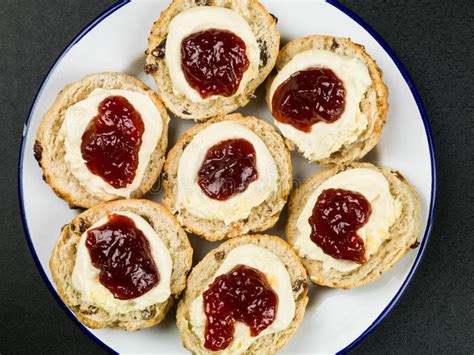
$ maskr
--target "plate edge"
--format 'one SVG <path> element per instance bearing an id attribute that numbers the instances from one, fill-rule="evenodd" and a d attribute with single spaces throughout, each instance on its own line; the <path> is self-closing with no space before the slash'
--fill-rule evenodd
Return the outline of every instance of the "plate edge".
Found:
<path id="1" fill-rule="evenodd" d="M 428 241 L 431 233 L 434 220 L 434 213 L 436 202 L 437 185 L 436 156 L 433 140 L 433 136 L 428 117 L 425 107 L 417 90 L 404 65 L 391 48 L 373 28 L 354 12 L 336 0 L 324 0 L 329 4 L 336 8 L 354 21 L 370 34 L 389 56 L 396 66 L 402 75 L 415 101 L 422 119 L 428 143 L 430 155 L 431 175 L 432 179 L 430 200 L 427 223 L 419 249 L 413 265 L 403 283 L 395 295 L 382 312 L 377 317 L 371 325 L 358 337 L 341 350 L 336 354 L 344 354 L 351 350 L 368 336 L 386 317 L 398 302 L 405 292 L 420 264 L 427 246 Z"/>
<path id="2" fill-rule="evenodd" d="M 39 273 L 48 289 L 56 301 L 77 327 L 83 331 L 87 336 L 97 344 L 110 353 L 115 354 L 119 353 L 103 342 L 100 338 L 95 335 L 86 327 L 78 321 L 76 317 L 59 296 L 53 285 L 47 276 L 34 247 L 29 231 L 26 219 L 23 197 L 23 183 L 22 179 L 23 169 L 23 161 L 26 141 L 25 137 L 27 136 L 32 115 L 38 98 L 42 92 L 46 83 L 57 65 L 72 47 L 76 44 L 96 26 L 113 13 L 131 1 L 131 0 L 120 0 L 109 7 L 101 13 L 95 18 L 74 37 L 63 49 L 55 60 L 43 79 L 34 97 L 28 113 L 28 117 L 24 123 L 23 133 L 20 146 L 18 161 L 18 193 L 21 219 L 23 228 L 29 249 Z"/>
<path id="3" fill-rule="evenodd" d="M 382 39 L 378 33 L 361 18 L 351 10 L 335 0 L 324 0 L 329 4 L 338 9 L 357 23 L 372 36 L 391 58 L 399 70 L 408 86 L 414 98 L 423 121 L 429 147 L 432 179 L 431 188 L 431 198 L 427 224 L 419 250 L 413 265 L 401 287 L 386 307 L 369 327 L 357 338 L 337 353 L 344 354 L 356 346 L 370 334 L 387 316 L 403 295 L 417 270 L 424 254 L 430 235 L 434 219 L 434 213 L 436 202 L 437 183 L 436 162 L 436 155 L 434 147 L 432 133 L 425 107 L 417 90 L 404 66 L 389 45 Z M 18 189 L 21 218 L 29 249 L 37 268 L 47 287 L 63 310 L 84 333 L 95 342 L 111 353 L 118 353 L 102 341 L 80 322 L 64 303 L 59 296 L 47 276 L 34 248 L 27 225 L 24 207 L 22 181 L 22 166 L 26 140 L 32 113 L 35 107 L 37 99 L 42 92 L 44 85 L 57 65 L 68 51 L 99 23 L 123 6 L 130 2 L 130 0 L 120 0 L 100 14 L 73 38 L 69 44 L 63 49 L 43 79 L 30 107 L 27 120 L 24 124 L 23 136 L 20 145 L 18 172 Z"/>

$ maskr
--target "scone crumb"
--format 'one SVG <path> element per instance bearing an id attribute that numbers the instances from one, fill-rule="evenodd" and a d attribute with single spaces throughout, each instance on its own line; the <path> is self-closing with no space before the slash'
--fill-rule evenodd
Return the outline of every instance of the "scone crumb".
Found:
<path id="1" fill-rule="evenodd" d="M 298 279 L 293 283 L 292 290 L 296 298 L 299 296 L 304 289 L 306 285 L 305 284 L 305 280 L 301 279 Z"/>
<path id="2" fill-rule="evenodd" d="M 154 318 L 156 314 L 156 310 L 154 308 L 150 307 L 146 309 L 144 309 L 141 313 L 141 315 L 144 320 L 148 320 Z"/>
<path id="3" fill-rule="evenodd" d="M 90 315 L 95 314 L 98 312 L 98 308 L 94 306 L 90 306 L 85 310 L 83 310 L 80 312 L 86 315 Z"/>
<path id="4" fill-rule="evenodd" d="M 43 149 L 39 141 L 37 140 L 36 139 L 34 145 L 33 149 L 34 153 L 34 157 L 38 162 L 39 163 L 41 161 L 42 157 Z"/>
<path id="5" fill-rule="evenodd" d="M 215 253 L 214 256 L 217 261 L 222 261 L 225 257 L 225 252 L 223 251 L 219 251 Z"/>
<path id="6" fill-rule="evenodd" d="M 164 39 L 163 39 L 159 45 L 155 47 L 155 49 L 151 52 L 152 56 L 159 59 L 163 59 L 165 55 L 166 38 Z"/>
<path id="7" fill-rule="evenodd" d="M 81 234 L 85 232 L 90 226 L 90 224 L 86 221 L 84 219 L 80 219 L 79 222 L 79 231 Z"/>
<path id="8" fill-rule="evenodd" d="M 157 64 L 153 63 L 154 64 L 149 64 L 145 65 L 145 73 L 147 74 L 151 74 L 157 71 L 158 67 Z"/>
<path id="9" fill-rule="evenodd" d="M 257 40 L 257 41 L 260 51 L 260 60 L 259 64 L 260 68 L 264 67 L 267 65 L 268 59 L 268 52 L 267 45 L 265 41 L 261 39 Z"/>
<path id="10" fill-rule="evenodd" d="M 209 6 L 211 5 L 211 1 L 209 0 L 196 0 L 196 5 L 199 6 Z"/>

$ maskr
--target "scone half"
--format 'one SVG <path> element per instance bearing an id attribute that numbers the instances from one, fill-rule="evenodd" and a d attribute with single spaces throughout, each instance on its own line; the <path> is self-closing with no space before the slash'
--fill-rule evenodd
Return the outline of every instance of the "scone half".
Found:
<path id="1" fill-rule="evenodd" d="M 67 85 L 59 94 L 50 108 L 45 114 L 38 130 L 34 148 L 34 155 L 43 171 L 43 178 L 52 188 L 56 194 L 74 207 L 88 208 L 105 201 L 121 198 L 139 198 L 151 189 L 161 172 L 167 147 L 169 118 L 165 108 L 158 96 L 146 85 L 137 79 L 126 74 L 111 72 L 106 72 L 89 75 L 76 82 Z M 119 96 L 124 97 L 141 116 L 144 127 L 135 178 L 124 187 L 116 188 L 89 169 L 84 162 L 81 150 L 82 135 L 99 112 L 102 100 Z"/>
<path id="2" fill-rule="evenodd" d="M 196 125 L 183 134 L 168 154 L 165 164 L 163 179 L 164 195 L 164 204 L 168 206 L 186 230 L 211 241 L 234 237 L 245 233 L 262 231 L 272 227 L 276 223 L 288 197 L 292 182 L 290 154 L 278 132 L 269 124 L 257 118 L 235 114 L 216 117 L 204 123 Z M 249 183 L 243 192 L 234 187 L 240 182 L 224 174 L 220 176 L 234 189 L 235 194 L 226 200 L 220 201 L 206 195 L 198 183 L 198 174 L 203 170 L 204 162 L 209 151 L 222 142 L 230 139 L 244 139 L 251 143 L 255 150 L 253 168 L 259 176 Z"/>
<path id="3" fill-rule="evenodd" d="M 394 265 L 400 258 L 417 245 L 417 239 L 420 229 L 418 196 L 413 186 L 396 169 L 380 168 L 368 163 L 354 163 L 344 168 L 340 167 L 328 169 L 315 174 L 292 193 L 289 204 L 289 216 L 286 228 L 287 239 L 301 259 L 313 283 L 325 286 L 347 289 L 364 285 L 377 279 Z M 328 212 L 328 219 L 339 219 L 339 229 L 345 229 L 344 222 L 352 223 L 344 215 L 340 220 L 340 212 L 335 205 L 321 205 L 330 198 L 323 197 L 324 192 L 333 189 L 340 189 L 363 195 L 370 205 L 370 214 L 356 230 L 356 235 L 363 240 L 363 249 L 360 249 L 360 244 L 351 243 L 346 246 L 339 244 L 339 255 L 333 254 L 330 244 L 324 244 L 323 237 L 328 236 L 326 240 L 333 242 L 337 239 L 326 233 L 320 223 L 323 211 Z M 358 253 L 348 257 L 341 254 L 350 251 L 358 250 Z M 336 210 L 339 216 L 332 214 L 331 209 Z M 357 213 L 350 208 L 348 213 Z M 320 237 L 315 237 L 315 230 Z M 315 206 L 319 206 L 316 213 Z"/>
<path id="4" fill-rule="evenodd" d="M 263 5 L 257 0 L 174 0 L 154 24 L 149 35 L 145 71 L 153 77 L 159 94 L 167 107 L 177 116 L 184 119 L 205 120 L 210 117 L 229 113 L 245 105 L 253 98 L 256 88 L 263 82 L 274 67 L 278 53 L 280 36 L 276 26 L 277 19 L 266 11 Z M 181 65 L 183 48 L 182 44 L 189 36 L 211 30 L 228 31 L 238 36 L 246 44 L 245 52 L 248 62 L 248 67 L 241 75 L 230 69 L 240 64 L 238 61 L 225 63 L 212 57 L 218 64 L 210 65 L 206 75 L 215 70 L 214 80 L 217 84 L 223 77 L 236 78 L 242 76 L 238 85 L 228 92 L 209 91 L 209 96 L 203 97 L 195 86 L 191 86 L 188 77 L 194 77 L 196 82 L 204 84 L 198 75 L 190 75 L 186 77 Z M 196 42 L 196 47 L 191 49 L 194 56 L 198 53 L 195 48 L 202 48 L 202 43 Z M 212 86 L 212 80 L 207 78 L 208 85 Z M 205 64 L 196 64 L 200 69 Z M 202 62 L 209 63 L 207 59 Z"/>
<path id="5" fill-rule="evenodd" d="M 205 258 L 194 267 L 188 279 L 188 286 L 178 306 L 177 315 L 177 323 L 184 346 L 194 354 L 226 353 L 261 354 L 273 354 L 278 352 L 290 339 L 302 322 L 306 306 L 308 301 L 305 269 L 288 244 L 280 238 L 268 235 L 247 235 L 230 240 L 208 253 Z M 203 303 L 202 294 L 206 291 L 217 277 L 236 264 L 252 267 L 263 273 L 269 281 L 271 287 L 277 292 L 279 297 L 278 308 L 282 313 L 277 313 L 275 323 L 284 324 L 280 330 L 275 329 L 254 339 L 247 337 L 236 337 L 234 332 L 234 338 L 225 350 L 217 351 L 210 351 L 204 345 L 203 339 L 206 320 L 201 317 L 205 316 L 202 309 Z M 245 333 L 241 327 L 239 334 Z"/>
<path id="6" fill-rule="evenodd" d="M 63 227 L 50 259 L 50 269 L 60 297 L 82 323 L 91 328 L 120 328 L 128 330 L 136 330 L 152 326 L 161 322 L 172 305 L 186 286 L 186 278 L 192 264 L 192 250 L 186 234 L 165 206 L 146 200 L 132 200 L 110 201 L 94 207 L 76 216 L 71 222 Z M 107 225 L 107 219 L 112 215 L 125 216 L 132 219 L 136 226 L 145 236 L 158 272 L 159 282 L 140 296 L 125 299 L 113 293 L 118 288 L 110 289 L 101 282 L 99 269 L 92 265 L 91 253 L 86 245 L 89 231 L 100 227 L 93 224 Z M 137 255 L 132 253 L 128 255 L 133 258 Z"/>
<path id="7" fill-rule="evenodd" d="M 288 141 L 289 145 L 296 149 L 311 161 L 326 166 L 346 164 L 364 157 L 379 141 L 382 128 L 385 123 L 388 106 L 388 90 L 382 79 L 382 71 L 374 60 L 365 50 L 364 46 L 354 43 L 348 38 L 335 37 L 323 35 L 315 35 L 294 40 L 288 43 L 280 50 L 276 65 L 277 75 L 267 80 L 266 102 L 275 119 L 274 122 Z M 297 81 L 304 90 L 300 92 L 291 88 Z M 299 109 L 299 117 L 293 116 L 290 110 Z M 290 122 L 304 124 L 298 128 Z M 330 70 L 330 73 L 314 71 L 316 70 Z M 302 101 L 307 105 L 302 110 Z M 315 86 L 316 81 L 322 86 Z M 337 90 L 344 89 L 344 94 Z M 338 97 L 338 93 L 345 98 Z"/>

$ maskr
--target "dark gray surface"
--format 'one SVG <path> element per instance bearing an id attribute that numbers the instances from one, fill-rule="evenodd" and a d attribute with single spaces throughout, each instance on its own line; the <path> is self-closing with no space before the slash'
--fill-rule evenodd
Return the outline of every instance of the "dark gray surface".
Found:
<path id="1" fill-rule="evenodd" d="M 472 86 L 474 82 L 474 1 L 368 1 L 346 0 L 341 1 L 365 20 L 385 39 L 405 65 L 423 98 L 433 130 L 437 151 L 439 182 L 436 221 L 428 248 L 421 266 L 403 298 L 380 326 L 353 351 L 356 353 L 416 353 L 474 353 L 473 223 L 474 181 L 474 151 L 472 144 L 474 129 L 474 100 Z M 22 128 L 34 96 L 50 66 L 74 35 L 114 1 L 110 0 L 78 1 L 59 1 L 3 0 L 0 7 L 1 111 L 0 141 L 2 156 L 2 172 L 0 176 L 1 216 L 0 267 L 2 271 L 0 313 L 0 353 L 34 352 L 47 353 L 53 352 L 96 353 L 104 351 L 78 329 L 60 308 L 44 284 L 34 264 L 26 243 L 19 214 L 17 188 L 17 160 Z"/>

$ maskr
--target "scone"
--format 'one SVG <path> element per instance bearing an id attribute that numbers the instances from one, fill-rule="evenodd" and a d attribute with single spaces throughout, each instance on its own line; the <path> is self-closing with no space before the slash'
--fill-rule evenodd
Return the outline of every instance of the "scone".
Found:
<path id="1" fill-rule="evenodd" d="M 153 77 L 160 96 L 169 110 L 179 117 L 186 119 L 204 120 L 213 116 L 227 114 L 248 103 L 254 96 L 254 91 L 266 78 L 274 66 L 278 53 L 280 36 L 276 27 L 277 19 L 266 11 L 262 4 L 256 0 L 174 0 L 154 24 L 149 35 L 145 71 Z"/>
<path id="2" fill-rule="evenodd" d="M 196 125 L 182 135 L 175 145 L 168 153 L 163 174 L 164 202 L 178 218 L 182 226 L 187 230 L 211 241 L 234 237 L 246 233 L 266 230 L 275 224 L 287 200 L 291 186 L 291 163 L 290 154 L 286 147 L 282 138 L 270 124 L 254 117 L 233 114 L 214 118 L 205 123 Z"/>
<path id="3" fill-rule="evenodd" d="M 192 264 L 192 249 L 185 233 L 165 206 L 146 200 L 120 200 L 105 203 L 94 207 L 80 214 L 63 227 L 50 259 L 50 269 L 60 297 L 82 323 L 91 328 L 102 328 L 106 327 L 136 330 L 155 325 L 161 321 L 186 285 L 186 278 Z"/>
<path id="4" fill-rule="evenodd" d="M 418 197 L 416 191 L 398 171 L 386 168 L 380 168 L 368 163 L 354 163 L 345 168 L 333 168 L 317 173 L 302 184 L 291 196 L 289 206 L 289 215 L 286 231 L 288 241 L 293 247 L 305 266 L 312 281 L 316 284 L 333 287 L 348 289 L 366 284 L 375 280 L 394 265 L 401 257 L 418 244 L 417 239 L 420 230 Z"/>
<path id="5" fill-rule="evenodd" d="M 156 94 L 142 82 L 128 75 L 117 73 L 99 73 L 89 75 L 78 81 L 68 85 L 61 91 L 51 107 L 45 114 L 38 130 L 34 148 L 34 155 L 43 171 L 43 178 L 52 187 L 56 194 L 74 207 L 88 208 L 102 202 L 122 198 L 139 198 L 152 188 L 161 171 L 167 146 L 168 116 L 164 106 Z"/>
<path id="6" fill-rule="evenodd" d="M 288 244 L 278 237 L 267 235 L 247 235 L 230 240 L 213 250 L 198 264 L 194 267 L 188 279 L 188 286 L 178 306 L 177 315 L 177 323 L 184 346 L 194 354 L 273 354 L 279 351 L 291 338 L 302 321 L 308 300 L 305 269 Z"/>
<path id="7" fill-rule="evenodd" d="M 267 82 L 267 104 L 274 118 L 274 122 L 288 141 L 290 145 L 297 148 L 308 160 L 324 165 L 337 165 L 356 161 L 364 156 L 378 143 L 382 128 L 386 120 L 388 91 L 382 80 L 382 72 L 375 62 L 366 52 L 363 46 L 356 44 L 345 38 L 318 35 L 292 40 L 281 49 L 276 63 L 277 75 Z"/>

